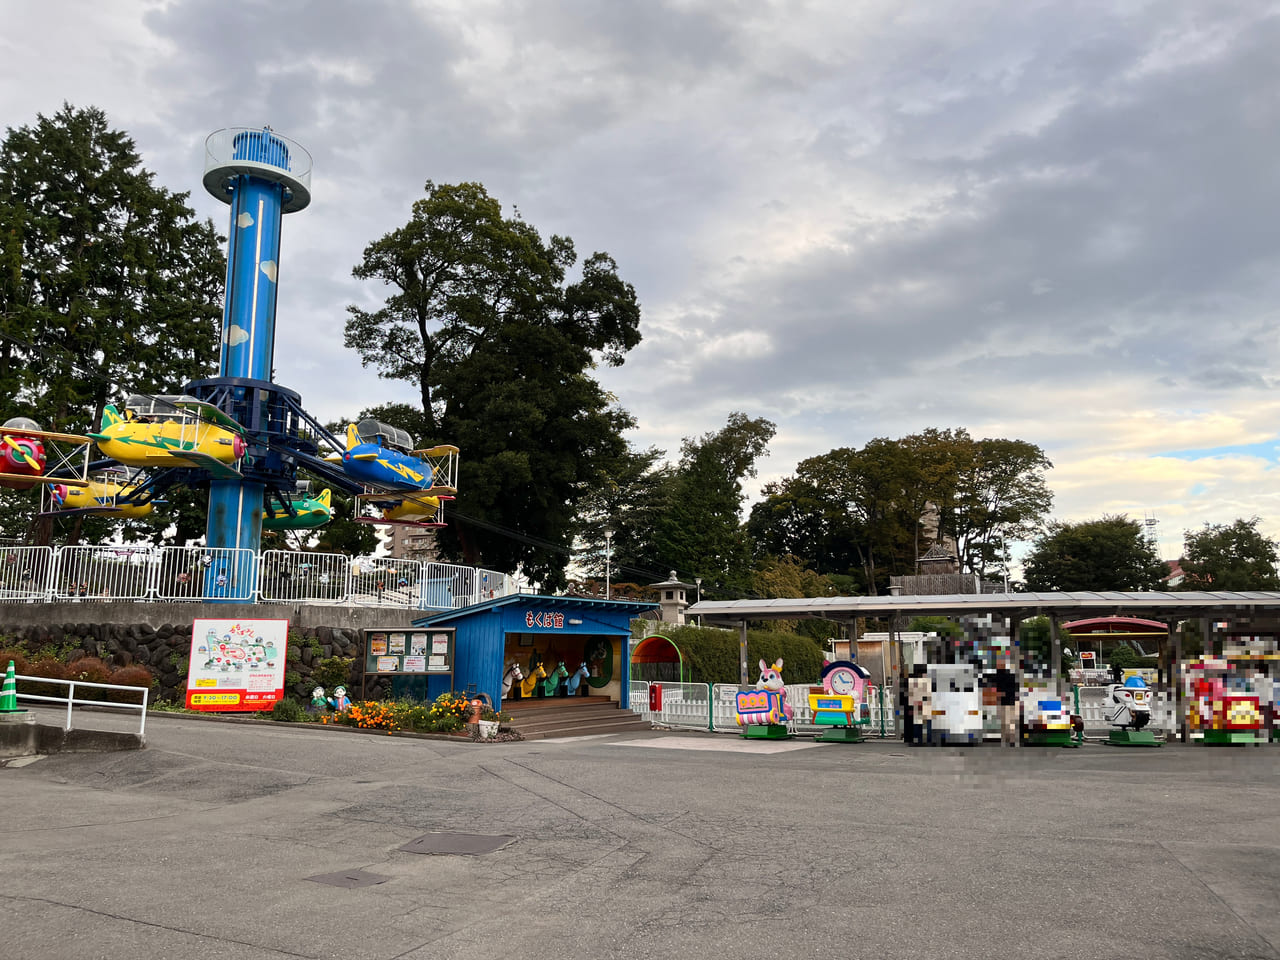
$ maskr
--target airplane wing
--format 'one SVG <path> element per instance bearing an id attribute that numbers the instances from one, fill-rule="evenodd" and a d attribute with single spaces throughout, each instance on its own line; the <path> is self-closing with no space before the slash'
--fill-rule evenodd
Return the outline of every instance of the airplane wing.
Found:
<path id="1" fill-rule="evenodd" d="M 206 402 L 187 398 L 172 401 L 173 406 L 195 414 L 203 421 L 211 423 L 239 434 L 243 434 L 243 427 L 233 418 L 211 404 Z"/>
<path id="2" fill-rule="evenodd" d="M 60 484 L 70 487 L 86 487 L 90 484 L 86 481 L 78 479 L 44 475 L 0 473 L 0 480 L 7 479 L 32 483 L 38 483 L 55 485 Z"/>
<path id="3" fill-rule="evenodd" d="M 8 435 L 41 439 L 77 444 L 87 444 L 92 442 L 91 438 L 87 436 L 20 428 L 0 427 L 0 436 Z"/>
<path id="4" fill-rule="evenodd" d="M 169 462 L 179 459 L 189 463 L 193 466 L 207 471 L 216 479 L 240 479 L 243 475 L 233 467 L 209 455 L 195 451 L 183 451 L 180 456 L 174 456 L 163 458 Z"/>

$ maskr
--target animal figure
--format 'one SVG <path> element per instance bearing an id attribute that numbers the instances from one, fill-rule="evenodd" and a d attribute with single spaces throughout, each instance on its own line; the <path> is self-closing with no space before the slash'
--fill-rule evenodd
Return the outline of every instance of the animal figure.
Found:
<path id="1" fill-rule="evenodd" d="M 569 678 L 566 684 L 566 691 L 568 696 L 576 696 L 583 681 L 589 678 L 589 671 L 584 661 Z"/>
<path id="2" fill-rule="evenodd" d="M 568 672 L 563 662 L 559 662 L 553 672 L 547 676 L 543 683 L 543 696 L 548 697 L 555 695 L 560 684 L 568 676 Z"/>
<path id="3" fill-rule="evenodd" d="M 520 693 L 522 698 L 532 697 L 538 686 L 539 680 L 546 678 L 547 674 L 544 666 L 539 662 L 531 671 L 529 675 L 520 682 Z"/>
<path id="4" fill-rule="evenodd" d="M 514 684 L 524 679 L 524 676 L 518 664 L 513 662 L 504 675 L 502 681 L 502 686 L 501 695 L 502 699 L 507 699 Z"/>
<path id="5" fill-rule="evenodd" d="M 761 673 L 753 691 L 739 692 L 736 698 L 736 723 L 743 728 L 754 724 L 783 725 L 793 717 L 793 709 L 787 701 L 785 686 L 781 674 L 783 662 L 780 657 L 771 667 L 762 658 L 759 662 Z"/>
<path id="6" fill-rule="evenodd" d="M 763 658 L 759 662 L 760 676 L 755 685 L 756 690 L 764 690 L 777 693 L 781 701 L 784 715 L 787 720 L 793 719 L 793 708 L 787 703 L 785 685 L 781 673 L 783 665 L 783 658 L 778 658 L 770 667 Z"/>

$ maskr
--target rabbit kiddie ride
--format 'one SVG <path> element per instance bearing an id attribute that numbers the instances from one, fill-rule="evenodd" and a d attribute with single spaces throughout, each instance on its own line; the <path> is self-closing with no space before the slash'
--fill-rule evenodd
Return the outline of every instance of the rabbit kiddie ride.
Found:
<path id="1" fill-rule="evenodd" d="M 753 690 L 738 692 L 736 696 L 736 720 L 745 738 L 782 739 L 791 736 L 786 725 L 793 715 L 793 708 L 787 703 L 785 686 L 781 673 L 783 662 L 780 657 L 771 667 L 762 658 L 759 662 L 761 674 Z"/>

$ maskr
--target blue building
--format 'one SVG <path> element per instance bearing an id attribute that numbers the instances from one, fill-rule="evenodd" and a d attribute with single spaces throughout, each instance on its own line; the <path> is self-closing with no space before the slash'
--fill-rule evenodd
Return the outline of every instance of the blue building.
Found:
<path id="1" fill-rule="evenodd" d="M 489 696 L 496 708 L 501 698 L 502 676 L 513 662 L 529 677 L 540 663 L 549 674 L 562 662 L 570 673 L 585 663 L 589 674 L 583 685 L 590 696 L 607 697 L 623 708 L 629 708 L 630 663 L 629 658 L 630 621 L 639 614 L 658 608 L 656 603 L 537 595 L 509 595 L 459 609 L 432 614 L 412 622 L 418 627 L 449 627 L 455 630 L 453 681 L 455 689 L 466 690 L 470 687 Z"/>

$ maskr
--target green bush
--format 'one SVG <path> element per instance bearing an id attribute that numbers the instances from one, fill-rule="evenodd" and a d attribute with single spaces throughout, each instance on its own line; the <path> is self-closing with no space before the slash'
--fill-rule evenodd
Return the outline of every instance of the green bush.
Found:
<path id="1" fill-rule="evenodd" d="M 738 632 L 692 626 L 665 630 L 663 635 L 672 640 L 681 651 L 692 682 L 737 684 L 739 680 L 740 642 Z M 759 659 L 771 664 L 778 658 L 784 659 L 783 676 L 787 683 L 814 683 L 820 674 L 824 657 L 819 641 L 811 637 L 775 631 L 748 630 L 747 642 L 748 660 L 748 681 L 753 683 L 759 674 Z"/>
<path id="2" fill-rule="evenodd" d="M 348 686 L 350 682 L 351 667 L 353 662 L 353 658 L 343 657 L 331 657 L 319 661 L 313 666 L 312 675 L 312 681 L 317 685 L 324 687 L 327 692 L 331 692 L 338 685 Z"/>
<path id="3" fill-rule="evenodd" d="M 303 722 L 308 718 L 301 705 L 294 700 L 286 698 L 280 700 L 275 703 L 271 712 L 271 719 L 280 722 Z"/>

